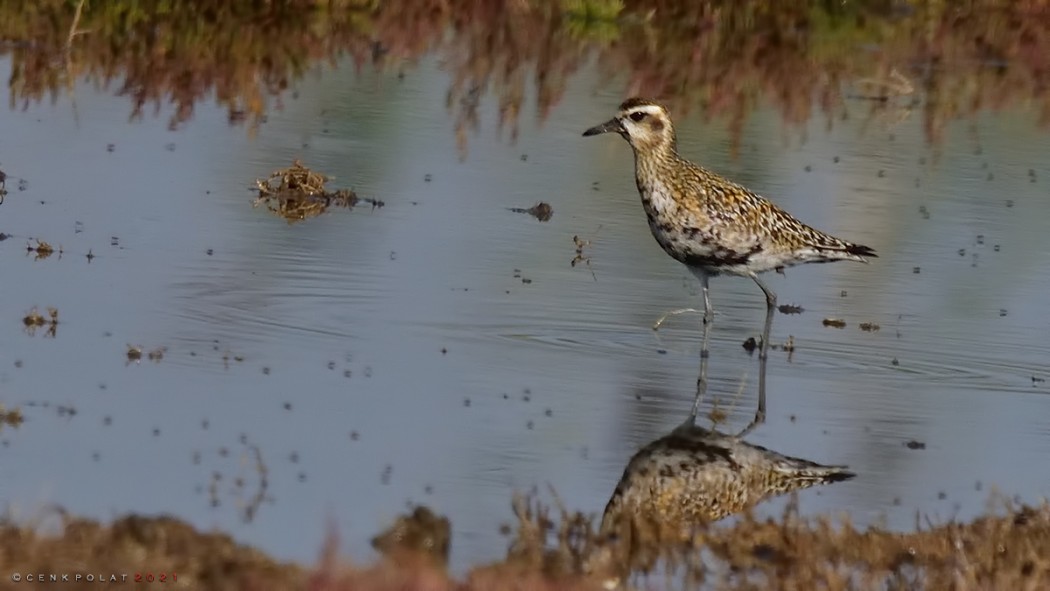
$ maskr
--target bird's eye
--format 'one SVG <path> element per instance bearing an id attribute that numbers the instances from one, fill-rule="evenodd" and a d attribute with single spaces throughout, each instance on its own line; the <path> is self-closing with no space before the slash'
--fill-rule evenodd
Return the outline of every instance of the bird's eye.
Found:
<path id="1" fill-rule="evenodd" d="M 632 112 L 629 116 L 633 121 L 638 122 L 642 121 L 646 117 L 646 113 L 641 111 L 635 111 L 637 112 Z"/>

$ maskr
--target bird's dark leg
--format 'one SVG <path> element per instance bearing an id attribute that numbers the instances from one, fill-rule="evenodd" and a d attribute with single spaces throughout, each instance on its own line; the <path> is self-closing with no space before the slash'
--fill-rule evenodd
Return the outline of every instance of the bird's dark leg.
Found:
<path id="1" fill-rule="evenodd" d="M 760 351 L 760 359 L 765 359 L 767 355 L 770 336 L 774 312 L 776 308 L 777 297 L 775 293 L 764 284 L 755 273 L 751 273 L 750 276 L 762 290 L 766 296 L 767 312 Z"/>
<path id="2" fill-rule="evenodd" d="M 713 321 L 714 312 L 709 296 L 709 277 L 705 274 L 701 276 L 701 280 L 702 294 L 704 302 L 704 311 L 703 322 L 705 326 L 709 326 Z"/>
<path id="3" fill-rule="evenodd" d="M 693 406 L 688 418 L 687 422 L 695 423 L 699 408 L 707 388 L 707 372 L 709 353 L 709 343 L 710 331 L 713 320 L 713 309 L 709 296 L 709 277 L 705 274 L 697 274 L 700 280 L 704 302 L 703 332 L 700 355 L 700 372 L 697 379 L 696 394 Z"/>

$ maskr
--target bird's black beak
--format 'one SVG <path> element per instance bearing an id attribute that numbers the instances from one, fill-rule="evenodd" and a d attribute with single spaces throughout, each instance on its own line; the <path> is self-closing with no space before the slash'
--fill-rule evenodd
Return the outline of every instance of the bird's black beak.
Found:
<path id="1" fill-rule="evenodd" d="M 606 122 L 586 130 L 581 134 L 585 137 L 611 132 L 624 133 L 625 131 L 619 119 L 613 118 Z"/>

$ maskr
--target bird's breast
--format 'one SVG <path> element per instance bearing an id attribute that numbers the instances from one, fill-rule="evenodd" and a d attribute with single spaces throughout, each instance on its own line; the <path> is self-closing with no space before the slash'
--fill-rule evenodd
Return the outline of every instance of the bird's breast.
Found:
<path id="1" fill-rule="evenodd" d="M 713 254 L 717 248 L 717 238 L 708 219 L 679 205 L 667 189 L 659 184 L 641 191 L 643 206 L 651 232 L 658 243 L 667 254 L 682 262 L 694 255 L 704 256 Z"/>

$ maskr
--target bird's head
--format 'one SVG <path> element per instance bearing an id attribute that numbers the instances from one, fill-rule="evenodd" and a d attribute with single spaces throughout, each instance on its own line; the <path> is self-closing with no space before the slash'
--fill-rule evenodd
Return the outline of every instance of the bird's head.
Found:
<path id="1" fill-rule="evenodd" d="M 665 150 L 674 150 L 676 141 L 674 129 L 667 108 L 652 100 L 637 98 L 631 98 L 621 104 L 615 117 L 604 123 L 586 130 L 582 135 L 591 136 L 611 132 L 616 132 L 629 142 L 636 151 L 649 152 L 659 152 Z"/>

